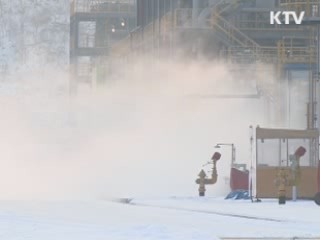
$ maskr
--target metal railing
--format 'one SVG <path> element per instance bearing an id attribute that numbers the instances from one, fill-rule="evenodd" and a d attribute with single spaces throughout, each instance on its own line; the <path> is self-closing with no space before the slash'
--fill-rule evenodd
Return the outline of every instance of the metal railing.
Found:
<path id="1" fill-rule="evenodd" d="M 316 53 L 315 48 L 311 47 L 287 47 L 282 45 L 278 45 L 278 47 L 260 47 L 258 52 L 253 51 L 249 48 L 241 47 L 231 47 L 223 52 L 224 54 L 230 62 L 241 62 L 241 59 L 245 59 L 247 61 L 256 61 L 266 63 L 274 63 L 272 64 L 278 63 L 282 64 L 295 63 L 308 64 L 312 63 L 316 63 Z"/>
<path id="2" fill-rule="evenodd" d="M 235 42 L 240 45 L 240 46 L 249 48 L 255 51 L 256 52 L 260 47 L 260 45 L 256 43 L 256 42 L 234 26 L 228 21 L 218 14 L 217 15 L 214 11 L 212 14 L 212 24 L 221 31 L 224 32 L 231 41 Z"/>
<path id="3" fill-rule="evenodd" d="M 118 12 L 125 13 L 134 12 L 135 10 L 134 0 L 120 0 L 116 1 L 106 0 L 73 0 L 71 3 L 70 7 L 71 15 L 73 15 L 76 13 L 95 13 L 99 12 L 104 13 L 114 13 Z"/>
<path id="4" fill-rule="evenodd" d="M 219 10 L 213 8 L 211 12 L 211 18 L 207 19 L 201 26 L 196 26 L 197 28 L 210 29 L 215 29 L 224 34 L 230 42 L 236 45 L 250 49 L 255 52 L 261 47 L 253 40 L 228 21 L 221 16 Z M 175 12 L 174 24 L 175 28 L 195 28 L 194 24 L 192 20 L 192 13 L 193 9 L 188 9 L 184 8 L 182 9 L 176 9 Z"/>
<path id="5" fill-rule="evenodd" d="M 285 64 L 290 63 L 300 63 L 311 64 L 316 63 L 317 59 L 316 61 L 317 55 L 316 46 L 311 46 L 313 45 L 303 47 L 299 46 L 295 46 L 287 43 L 283 40 L 278 42 L 277 48 L 278 58 L 279 63 Z"/>
<path id="6" fill-rule="evenodd" d="M 298 12 L 305 11 L 307 16 L 313 16 L 317 15 L 318 11 L 318 8 L 319 0 L 280 0 L 279 3 L 280 7 L 287 9 L 285 10 L 290 10 Z"/>
<path id="7" fill-rule="evenodd" d="M 241 21 L 234 23 L 236 24 L 235 26 L 240 30 L 259 31 L 263 31 L 267 30 L 272 31 L 301 31 L 299 32 L 304 31 L 304 28 L 298 27 L 295 25 L 292 26 L 275 24 L 270 24 L 269 19 L 267 20 L 239 20 Z"/>
<path id="8" fill-rule="evenodd" d="M 261 62 L 284 64 L 285 63 L 314 63 L 316 60 L 316 52 L 314 47 L 301 47 L 290 44 L 288 45 L 284 43 L 273 47 L 263 47 L 256 43 L 256 42 L 219 14 L 221 10 L 212 9 L 211 18 L 207 19 L 200 28 L 215 29 L 222 33 L 235 46 L 229 48 L 224 54 L 232 61 L 239 61 L 242 57 L 247 60 L 253 60 Z M 169 12 L 161 18 L 160 22 L 156 21 L 143 28 L 136 29 L 135 31 L 132 31 L 128 37 L 115 45 L 113 50 L 119 54 L 127 52 L 133 49 L 149 48 L 146 46 L 154 44 L 153 40 L 160 37 L 164 37 L 166 33 L 172 29 L 170 28 L 193 28 L 192 15 L 192 9 L 189 8 L 175 9 L 173 20 L 172 17 L 172 12 Z M 261 28 L 261 24 L 265 24 L 263 21 L 249 22 L 241 22 L 240 26 L 244 27 L 246 25 L 249 29 Z M 289 3 L 293 3 L 294 0 L 282 0 L 280 4 Z M 153 30 L 159 28 L 160 23 L 161 33 Z M 224 4 L 230 1 L 223 0 L 219 3 Z M 310 2 L 316 2 L 320 0 L 310 0 Z M 282 32 L 285 29 L 279 28 Z M 234 3 L 238 3 L 238 1 L 233 1 Z M 221 9 L 225 9 L 225 6 Z M 292 28 L 287 30 L 293 30 Z"/>
<path id="9" fill-rule="evenodd" d="M 156 43 L 159 39 L 166 40 L 168 33 L 173 25 L 172 18 L 172 12 L 168 11 L 165 15 L 161 17 L 160 21 L 155 21 L 150 23 L 144 27 L 139 27 L 130 32 L 129 36 L 115 44 L 112 48 L 112 56 L 126 56 L 130 54 L 130 52 L 134 52 L 145 51 L 150 50 L 155 48 Z M 158 31 L 160 28 L 160 32 Z"/>

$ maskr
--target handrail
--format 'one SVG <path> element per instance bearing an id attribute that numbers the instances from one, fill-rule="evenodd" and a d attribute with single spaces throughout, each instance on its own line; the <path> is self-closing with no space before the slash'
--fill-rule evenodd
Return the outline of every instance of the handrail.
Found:
<path id="1" fill-rule="evenodd" d="M 306 15 L 308 16 L 312 15 L 316 12 L 313 11 L 320 11 L 316 8 L 318 8 L 319 0 L 280 0 L 279 5 L 281 6 L 279 7 L 285 8 L 289 10 L 302 11 L 306 11 Z M 314 8 L 313 10 L 313 6 L 316 6 L 315 10 Z M 312 11 L 312 14 L 311 13 Z"/>
<path id="2" fill-rule="evenodd" d="M 213 19 L 213 24 L 226 33 L 241 45 L 247 47 L 247 46 L 252 47 L 256 49 L 260 48 L 260 45 L 258 44 L 253 40 L 234 26 L 228 21 L 222 17 L 220 15 L 213 12 L 213 16 L 214 20 Z"/>
<path id="3" fill-rule="evenodd" d="M 279 0 L 279 4 L 280 6 L 289 5 L 294 5 L 299 4 L 303 5 L 314 4 L 318 4 L 319 2 L 319 0 Z"/>
<path id="4" fill-rule="evenodd" d="M 241 58 L 248 58 L 249 55 L 256 60 L 258 60 L 261 62 L 269 62 L 273 63 L 277 62 L 285 64 L 288 63 L 316 63 L 316 53 L 313 48 L 305 47 L 291 47 L 280 46 L 276 47 L 261 47 L 259 52 L 254 52 L 249 49 L 242 47 L 233 47 L 223 52 L 230 57 L 232 61 L 237 60 L 241 60 Z"/>
<path id="5" fill-rule="evenodd" d="M 258 21 L 260 20 L 255 21 L 245 20 L 241 20 L 236 23 L 236 27 L 240 30 L 259 31 L 271 30 L 274 31 L 298 31 L 302 32 L 305 30 L 304 29 L 295 25 L 291 26 L 285 25 L 281 25 L 275 24 L 273 25 L 266 21 Z"/>
<path id="6" fill-rule="evenodd" d="M 210 28 L 214 27 L 225 34 L 233 42 L 240 46 L 238 47 L 231 47 L 228 53 L 229 56 L 234 54 L 233 58 L 242 57 L 238 53 L 242 51 L 256 60 L 268 62 L 288 63 L 315 62 L 315 53 L 312 49 L 312 47 L 298 47 L 290 45 L 284 45 L 280 47 L 263 47 L 261 46 L 231 23 L 224 18 L 219 14 L 213 10 L 211 20 L 208 20 L 205 24 L 204 28 Z M 133 50 L 132 47 L 137 49 L 140 47 L 146 47 L 147 43 L 152 45 L 154 43 L 153 39 L 160 37 L 157 31 L 152 31 L 159 28 L 159 21 L 156 21 L 149 24 L 142 29 L 140 28 L 135 31 L 132 31 L 129 36 L 113 46 L 112 48 L 113 52 L 127 52 Z M 192 9 L 176 9 L 174 15 L 174 27 L 187 27 L 186 22 L 192 18 Z M 161 36 L 163 36 L 165 29 L 169 29 L 170 20 L 173 19 L 168 17 L 173 13 L 169 12 L 160 19 Z M 224 0 L 220 1 L 224 3 Z M 282 59 L 279 59 L 280 55 Z"/>
<path id="7" fill-rule="evenodd" d="M 133 2 L 129 1 L 117 1 L 117 4 L 113 1 L 107 0 L 74 0 L 71 2 L 70 9 L 71 15 L 73 15 L 76 13 L 93 13 L 91 12 L 98 13 L 96 12 L 105 13 L 111 13 L 120 12 L 125 13 L 134 12 L 135 7 L 134 6 Z"/>

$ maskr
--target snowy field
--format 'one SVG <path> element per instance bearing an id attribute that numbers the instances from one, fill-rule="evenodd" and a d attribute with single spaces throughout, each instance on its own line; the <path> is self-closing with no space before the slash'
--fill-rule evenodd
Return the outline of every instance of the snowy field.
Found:
<path id="1" fill-rule="evenodd" d="M 252 155 L 250 141 L 250 126 L 272 127 L 272 109 L 275 103 L 270 78 L 274 71 L 268 66 L 254 66 L 250 68 L 230 70 L 229 66 L 198 60 L 194 62 L 154 61 L 154 58 L 139 59 L 136 64 L 109 65 L 112 73 L 106 80 L 106 87 L 102 89 L 89 86 L 78 86 L 78 95 L 69 97 L 69 72 L 63 72 L 69 68 L 69 0 L 64 0 L 9 0 L 1 1 L 0 38 L 1 45 L 0 58 L 0 131 L 2 136 L 0 142 L 0 240 L 215 240 L 231 237 L 259 237 L 320 239 L 320 207 L 311 201 L 288 202 L 285 206 L 279 206 L 276 200 L 263 200 L 260 204 L 242 200 L 226 200 L 216 197 L 180 197 L 197 194 L 197 186 L 194 182 L 201 168 L 211 157 L 218 142 L 233 143 L 237 150 L 236 163 L 249 163 Z M 297 76 L 293 74 L 288 85 L 289 126 L 295 128 L 305 128 L 305 104 L 308 100 L 308 86 L 304 80 L 306 76 Z M 207 190 L 208 196 L 223 196 L 229 191 L 230 149 L 222 147 L 219 151 L 223 155 L 217 166 L 219 176 L 217 184 Z M 127 203 L 104 199 L 100 196 L 140 196 Z M 225 99 L 216 96 L 230 96 Z M 179 197 L 158 197 L 179 195 Z"/>
<path id="2" fill-rule="evenodd" d="M 156 239 L 172 239 L 176 240 L 197 239 L 205 240 L 219 239 L 225 237 L 299 237 L 320 239 L 320 208 L 311 201 L 288 202 L 284 206 L 279 206 L 276 200 L 264 200 L 260 203 L 253 203 L 243 200 L 224 200 L 220 198 L 207 198 L 200 199 L 195 197 L 183 198 L 173 197 L 164 199 L 135 199 L 129 204 L 125 204 L 108 201 L 93 201 L 89 202 L 73 201 L 39 202 L 29 201 L 1 201 L 0 206 L 0 239 L 11 240 L 59 240 L 90 240 L 145 239 L 151 240 Z"/>
<path id="3" fill-rule="evenodd" d="M 163 240 L 211 240 L 229 237 L 289 237 L 302 237 L 320 239 L 320 208 L 312 201 L 289 202 L 284 206 L 279 206 L 276 200 L 264 200 L 260 203 L 213 198 L 183 197 L 197 194 L 197 186 L 194 182 L 201 167 L 212 157 L 217 142 L 234 143 L 237 147 L 237 162 L 247 162 L 250 157 L 249 125 L 263 124 L 264 116 L 264 99 L 213 99 L 184 97 L 185 93 L 180 89 L 181 83 L 159 87 L 156 80 L 151 85 L 135 80 L 134 89 L 131 80 L 111 87 L 101 95 L 85 94 L 70 98 L 65 84 L 49 84 L 40 78 L 33 81 L 3 82 L 0 86 L 0 105 L 1 109 L 0 130 L 3 136 L 0 140 L 0 240 Z M 229 190 L 228 178 L 230 173 L 230 148 L 220 148 L 222 157 L 217 166 L 219 177 L 217 184 L 207 189 L 208 196 L 224 196 Z M 113 201 L 101 200 L 101 196 L 136 196 L 128 205 Z M 236 119 L 235 125 L 225 119 Z M 185 87 L 193 90 L 193 83 Z M 198 91 L 207 88 L 205 83 Z M 175 195 L 180 197 L 160 197 Z"/>
<path id="4" fill-rule="evenodd" d="M 248 108 L 248 101 L 232 100 L 222 102 L 223 107 L 219 108 L 219 100 L 210 101 L 178 100 L 174 104 L 166 98 L 142 100 L 137 97 L 135 105 L 131 104 L 132 96 L 112 95 L 105 99 L 81 99 L 77 102 L 66 98 L 64 92 L 48 91 L 35 91 L 33 87 L 23 88 L 14 84 L 2 84 L 0 88 L 2 115 L 0 121 L 1 133 L 7 137 L 1 139 L 0 199 L 0 240 L 142 240 L 189 240 L 210 240 L 228 237 L 286 237 L 291 238 L 295 237 L 320 239 L 320 208 L 312 201 L 289 202 L 284 206 L 279 206 L 276 200 L 263 200 L 260 204 L 242 200 L 227 200 L 211 197 L 182 197 L 198 193 L 194 181 L 201 166 L 212 155 L 214 143 L 222 139 L 226 142 L 234 142 L 240 146 L 237 151 L 237 159 L 250 159 L 248 136 L 248 118 L 254 115 L 257 122 L 261 118 L 250 112 L 242 119 L 244 108 Z M 221 149 L 222 157 L 218 165 L 219 181 L 214 187 L 208 189 L 208 196 L 223 196 L 227 187 L 226 177 L 228 177 L 230 156 L 229 149 Z M 134 199 L 128 204 L 104 200 L 87 200 L 95 196 L 142 196 Z M 223 119 L 237 119 L 239 124 L 230 126 Z M 253 109 L 259 109 L 261 102 L 250 100 Z M 229 138 L 225 138 L 225 131 L 234 133 Z M 180 197 L 160 198 L 179 194 Z M 143 196 L 153 196 L 149 200 Z M 16 201 L 3 199 L 21 199 Z M 65 199 L 83 199 L 79 201 Z M 60 201 L 52 199 L 64 199 Z"/>

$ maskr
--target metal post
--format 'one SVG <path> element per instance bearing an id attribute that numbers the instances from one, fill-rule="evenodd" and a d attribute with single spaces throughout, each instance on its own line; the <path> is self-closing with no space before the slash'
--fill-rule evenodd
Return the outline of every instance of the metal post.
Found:
<path id="1" fill-rule="evenodd" d="M 248 185 L 249 195 L 252 201 L 253 198 L 252 189 L 252 179 L 253 163 L 253 138 L 254 140 L 253 135 L 253 126 L 251 125 L 249 126 L 250 130 L 250 166 L 249 177 L 248 181 L 249 179 Z"/>
<path id="2" fill-rule="evenodd" d="M 255 171 L 256 169 L 255 177 L 255 182 L 254 189 L 256 191 L 254 191 L 256 199 L 258 197 L 257 194 L 257 175 L 258 159 L 259 156 L 258 151 L 258 141 L 256 136 L 256 132 L 258 127 L 258 125 L 255 130 Z M 253 183 L 252 184 L 253 186 Z"/>
<path id="3" fill-rule="evenodd" d="M 292 186 L 292 200 L 295 201 L 297 200 L 297 186 Z"/>
<path id="4" fill-rule="evenodd" d="M 316 76 L 316 80 L 315 87 L 317 87 L 317 83 L 319 82 L 320 62 L 320 40 L 319 42 L 320 36 L 320 26 L 318 23 L 317 28 L 317 57 Z M 320 0 L 318 3 L 317 16 L 320 17 Z M 317 90 L 315 88 L 315 100 L 318 101 L 318 96 L 316 94 Z M 317 117 L 317 108 L 319 107 L 315 107 L 315 117 Z M 316 122 L 318 123 L 314 126 L 317 128 L 319 128 L 319 122 Z M 316 160 L 318 160 L 317 158 Z"/>
<path id="5" fill-rule="evenodd" d="M 200 3 L 199 0 L 193 0 L 192 7 L 192 25 L 194 28 L 197 24 L 198 15 L 200 10 L 199 11 L 199 7 Z"/>
<path id="6" fill-rule="evenodd" d="M 174 0 L 170 0 L 171 16 L 171 22 L 170 39 L 170 55 L 171 59 L 173 57 L 174 41 L 175 22 L 175 7 L 173 1 Z"/>
<path id="7" fill-rule="evenodd" d="M 236 151 L 234 144 L 230 145 L 232 146 L 232 160 L 231 167 L 233 167 L 235 162 L 235 149 Z"/>
<path id="8" fill-rule="evenodd" d="M 281 160 L 281 154 L 282 156 L 281 147 L 281 139 L 279 139 L 279 150 L 278 154 L 279 152 L 278 158 L 279 156 L 279 166 L 281 166 L 282 165 Z"/>
<path id="9" fill-rule="evenodd" d="M 158 55 L 158 59 L 159 57 L 160 46 L 160 42 L 161 26 L 161 22 L 160 13 L 161 13 L 160 9 L 160 5 L 159 0 L 157 2 L 158 14 L 157 12 L 158 18 L 158 39 L 157 43 L 158 47 L 157 45 L 158 49 L 158 53 L 157 53 Z"/>
<path id="10" fill-rule="evenodd" d="M 155 48 L 155 7 L 154 0 L 151 1 L 152 5 L 152 18 L 151 16 L 152 20 L 151 20 L 152 22 L 152 64 L 154 60 Z M 153 64 L 152 65 L 153 67 Z"/>

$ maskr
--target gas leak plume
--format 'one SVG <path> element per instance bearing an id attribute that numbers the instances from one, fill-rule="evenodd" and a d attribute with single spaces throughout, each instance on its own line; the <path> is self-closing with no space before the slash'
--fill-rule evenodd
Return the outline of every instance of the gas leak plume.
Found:
<path id="1" fill-rule="evenodd" d="M 257 93 L 257 85 L 265 81 L 265 76 L 250 72 L 241 71 L 231 72 L 226 64 L 201 61 L 152 61 L 148 59 L 142 59 L 130 65 L 113 66 L 118 70 L 107 78 L 103 87 L 99 86 L 89 90 L 89 86 L 79 86 L 77 96 L 69 96 L 67 76 L 54 71 L 28 76 L 21 76 L 11 83 L 1 82 L 1 108 L 0 131 L 2 135 L 0 142 L 0 199 L 91 199 L 115 197 L 194 196 L 198 195 L 195 181 L 198 173 L 215 151 L 221 152 L 222 156 L 218 163 L 218 184 L 208 187 L 208 194 L 222 196 L 228 192 L 228 181 L 231 159 L 231 149 L 227 148 L 214 149 L 215 143 L 234 143 L 237 149 L 236 156 L 237 162 L 250 162 L 249 125 L 263 124 L 266 113 L 262 111 L 266 100 Z M 235 98 L 235 94 L 243 96 Z"/>

